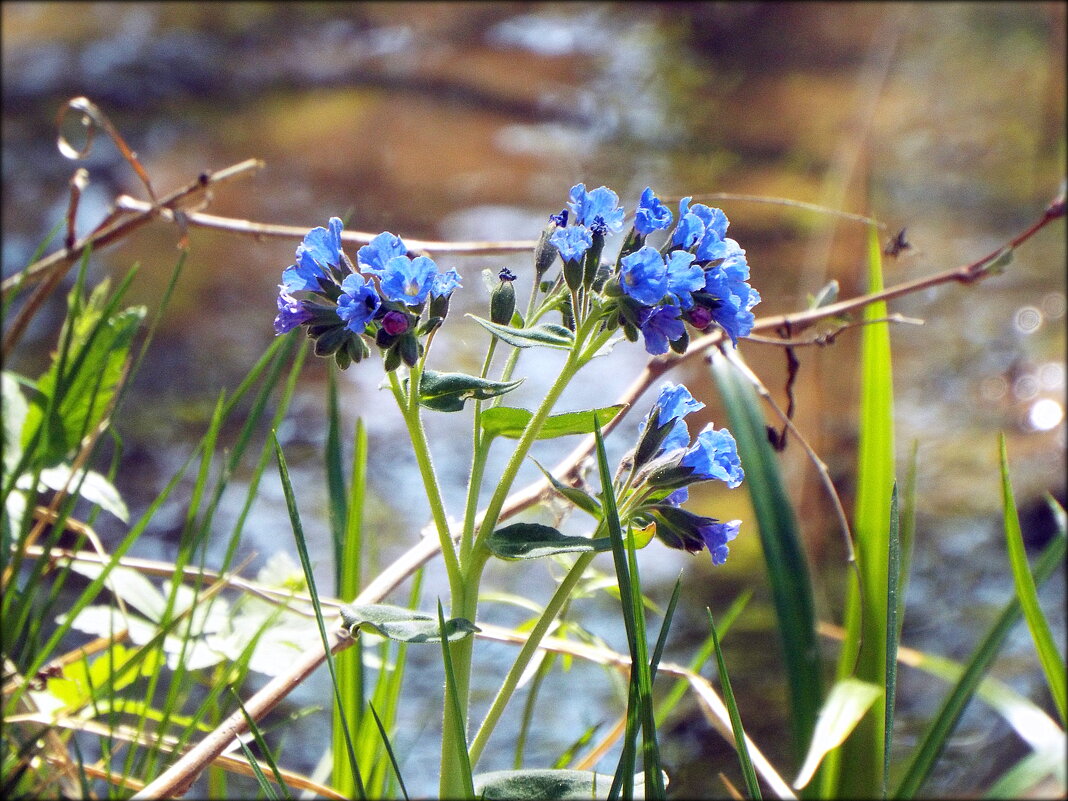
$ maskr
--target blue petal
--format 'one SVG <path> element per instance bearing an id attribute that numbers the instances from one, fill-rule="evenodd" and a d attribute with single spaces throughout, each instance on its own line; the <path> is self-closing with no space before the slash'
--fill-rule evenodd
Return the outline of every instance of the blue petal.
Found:
<path id="1" fill-rule="evenodd" d="M 365 271 L 377 275 L 381 273 L 392 258 L 407 255 L 407 248 L 400 238 L 388 232 L 383 232 L 378 235 L 367 245 L 360 248 L 357 253 L 357 264 Z"/>

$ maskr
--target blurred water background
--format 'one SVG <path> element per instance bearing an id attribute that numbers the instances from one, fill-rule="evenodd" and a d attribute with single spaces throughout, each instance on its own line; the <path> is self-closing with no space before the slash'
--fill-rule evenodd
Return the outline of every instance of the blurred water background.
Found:
<path id="1" fill-rule="evenodd" d="M 210 213 L 310 228 L 337 214 L 353 229 L 427 239 L 533 239 L 576 182 L 611 186 L 630 210 L 645 185 L 668 197 L 715 192 L 783 197 L 877 217 L 886 240 L 903 227 L 912 246 L 885 264 L 888 285 L 970 262 L 997 248 L 1039 216 L 1065 175 L 1065 5 L 1061 3 L 890 4 L 310 3 L 4 3 L 3 11 L 3 275 L 21 268 L 64 211 L 72 165 L 55 149 L 55 113 L 68 98 L 84 94 L 101 106 L 135 149 L 160 193 L 250 156 L 265 159 L 266 170 L 216 190 Z M 918 446 L 918 527 L 903 644 L 963 659 L 1012 592 L 1000 525 L 995 435 L 1004 430 L 1029 545 L 1041 546 L 1052 528 L 1042 495 L 1065 496 L 1065 245 L 1060 222 L 1021 247 L 1005 273 L 971 288 L 948 285 L 892 301 L 889 309 L 926 322 L 892 328 L 899 465 Z M 125 450 L 117 483 L 136 517 L 155 496 L 201 436 L 220 388 L 233 388 L 271 340 L 276 285 L 298 242 L 192 230 L 190 255 L 170 309 L 118 422 Z M 755 597 L 726 642 L 746 727 L 777 765 L 789 765 L 781 673 L 756 531 L 748 521 L 725 568 L 654 545 L 640 555 L 647 591 L 662 604 L 681 569 L 684 601 L 666 656 L 686 661 L 704 635 L 704 606 L 720 611 L 748 587 Z M 747 250 L 762 316 L 797 310 L 832 277 L 845 297 L 863 292 L 865 227 L 852 221 L 782 205 L 723 199 L 733 235 Z M 428 517 L 400 425 L 373 359 L 342 374 L 343 415 L 349 431 L 359 415 L 369 424 L 372 498 L 367 512 L 383 564 L 412 543 Z M 846 332 L 830 347 L 801 350 L 796 422 L 829 466 L 849 509 L 855 456 L 858 335 Z M 332 577 L 321 455 L 325 436 L 325 367 L 313 362 L 305 370 L 282 436 L 326 589 Z M 782 456 L 816 573 L 820 617 L 837 621 L 844 580 L 843 553 L 826 496 L 797 444 Z M 999 717 L 973 704 L 928 791 L 977 792 L 1023 748 Z M 439 654 L 415 651 L 397 746 L 412 793 L 434 793 L 440 682 Z M 545 766 L 584 729 L 607 718 L 614 690 L 593 667 L 553 676 L 544 697 L 567 696 L 529 743 L 528 765 Z M 674 792 L 682 798 L 721 792 L 710 767 L 734 764 L 726 746 L 694 709 L 667 726 L 661 738 Z M 504 267 L 529 277 L 529 256 L 438 258 L 466 278 L 438 351 L 456 369 L 477 372 L 484 338 L 459 312 L 482 313 L 489 296 L 479 273 Z M 142 265 L 131 299 L 153 307 L 176 260 L 176 229 L 159 222 L 93 257 L 92 281 Z M 92 178 L 79 213 L 80 234 L 95 226 L 119 192 L 144 197 L 138 181 L 112 145 L 100 139 L 86 164 Z M 611 403 L 645 361 L 635 344 L 594 365 L 560 403 L 565 408 Z M 238 555 L 295 552 L 278 482 L 267 480 Z M 454 498 L 466 475 L 467 415 L 434 415 L 435 463 Z M 1052 709 L 1024 626 L 1011 639 L 993 673 Z M 908 748 L 945 689 L 933 679 L 903 672 L 898 747 Z M 287 767 L 311 771 L 329 742 L 323 713 L 291 721 L 280 732 Z M 54 344 L 62 291 L 6 367 L 36 376 Z M 179 496 L 166 505 L 136 555 L 171 557 L 185 513 Z M 741 351 L 781 402 L 787 368 L 780 348 L 743 342 Z M 494 587 L 543 594 L 551 585 L 546 567 L 503 565 L 487 574 Z M 726 422 L 705 367 L 697 362 L 672 375 L 707 403 L 695 424 Z M 723 519 L 753 520 L 744 491 L 695 491 L 696 508 Z M 606 641 L 623 642 L 617 608 L 604 598 L 580 602 L 575 609 Z M 553 357 L 530 353 L 516 404 L 536 403 L 553 371 Z M 491 691 L 511 660 L 509 650 L 486 645 L 475 652 L 491 666 L 483 693 Z M 513 719 L 481 764 L 486 770 L 509 767 Z M 652 392 L 610 440 L 610 456 L 628 448 Z M 1043 590 L 1064 643 L 1063 573 Z M 297 692 L 290 708 L 330 705 L 323 682 Z M 432 567 L 424 596 L 428 610 L 445 587 Z M 517 611 L 487 603 L 487 619 L 517 622 Z M 106 542 L 122 535 L 102 525 Z"/>

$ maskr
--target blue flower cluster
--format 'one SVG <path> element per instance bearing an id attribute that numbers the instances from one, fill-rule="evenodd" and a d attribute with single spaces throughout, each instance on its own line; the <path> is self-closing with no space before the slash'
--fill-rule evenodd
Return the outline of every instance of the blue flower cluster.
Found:
<path id="1" fill-rule="evenodd" d="M 305 324 L 309 336 L 315 340 L 315 354 L 323 356 L 333 355 L 341 368 L 370 354 L 365 338 L 382 348 L 386 370 L 395 369 L 401 362 L 413 366 L 424 350 L 419 337 L 438 327 L 447 313 L 449 297 L 462 284 L 456 270 L 440 271 L 433 260 L 425 256 L 410 257 L 402 239 L 386 231 L 358 250 L 356 267 L 341 248 L 342 220 L 333 216 L 326 227 L 313 228 L 296 249 L 295 263 L 283 271 L 274 328 L 279 335 Z M 428 312 L 427 320 L 419 324 L 425 308 Z"/>
<path id="2" fill-rule="evenodd" d="M 704 333 L 719 325 L 737 346 L 738 338 L 750 334 L 754 321 L 752 309 L 760 300 L 759 293 L 748 284 L 749 269 L 744 250 L 726 234 L 729 223 L 723 211 L 682 198 L 676 225 L 660 248 L 645 243 L 652 233 L 670 228 L 675 219 L 671 210 L 647 187 L 638 201 L 633 227 L 625 240 L 618 263 L 600 287 L 613 306 L 608 312 L 609 326 L 619 325 L 633 342 L 641 333 L 648 353 L 659 356 L 671 349 L 684 353 L 689 341 L 685 323 Z M 622 231 L 624 211 L 615 192 L 603 186 L 588 192 L 582 182 L 571 189 L 568 208 L 549 218 L 555 229 L 548 239 L 564 261 L 566 278 L 570 267 L 575 279 L 567 282 L 573 289 L 580 275 L 589 287 L 597 273 L 605 235 Z"/>
<path id="3" fill-rule="evenodd" d="M 639 505 L 633 519 L 641 525 L 656 524 L 656 536 L 669 546 L 694 552 L 708 549 L 714 565 L 724 564 L 729 552 L 728 544 L 738 535 L 740 521 L 721 522 L 714 518 L 695 514 L 679 507 L 688 499 L 688 485 L 701 481 L 718 480 L 735 489 L 745 479 L 734 438 L 726 428 L 717 430 L 710 423 L 692 441 L 684 417 L 704 407 L 703 403 L 694 399 L 685 386 L 668 383 L 661 388 L 657 401 L 641 425 L 638 444 L 634 452 L 632 470 L 636 486 L 647 490 L 645 500 Z"/>

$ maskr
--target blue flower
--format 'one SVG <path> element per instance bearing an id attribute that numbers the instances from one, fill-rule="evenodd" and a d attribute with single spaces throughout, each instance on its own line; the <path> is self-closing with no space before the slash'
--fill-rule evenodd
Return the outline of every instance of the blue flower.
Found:
<path id="1" fill-rule="evenodd" d="M 367 245 L 360 248 L 357 253 L 357 263 L 365 271 L 376 275 L 380 275 L 391 259 L 400 256 L 406 256 L 407 248 L 400 238 L 388 232 L 383 232 L 378 235 Z"/>
<path id="2" fill-rule="evenodd" d="M 662 257 L 656 249 L 650 246 L 645 246 L 623 258 L 620 263 L 620 285 L 623 292 L 646 306 L 656 305 L 667 292 L 668 286 L 667 268 Z"/>
<path id="3" fill-rule="evenodd" d="M 679 465 L 693 470 L 691 481 L 699 481 L 715 479 L 722 480 L 731 488 L 737 487 L 744 480 L 744 473 L 739 460 L 735 439 L 727 429 L 715 430 L 710 423 L 698 436 L 696 442 L 683 456 Z"/>
<path id="4" fill-rule="evenodd" d="M 618 205 L 618 195 L 604 185 L 587 193 L 584 183 L 579 183 L 570 190 L 569 205 L 576 218 L 576 223 L 603 234 L 607 232 L 618 233 L 623 228 L 624 209 Z"/>
<path id="5" fill-rule="evenodd" d="M 462 287 L 461 280 L 461 276 L 457 273 L 455 269 L 451 269 L 444 273 L 438 273 L 435 277 L 429 293 L 434 297 L 439 297 L 448 295 L 457 288 Z"/>
<path id="6" fill-rule="evenodd" d="M 663 499 L 660 503 L 676 507 L 680 506 L 689 499 L 688 487 L 683 486 L 672 492 Z"/>
<path id="7" fill-rule="evenodd" d="M 652 355 L 659 355 L 668 352 L 670 342 L 680 338 L 685 334 L 685 328 L 683 322 L 679 316 L 680 311 L 677 306 L 669 304 L 640 310 L 638 315 L 639 325 L 645 341 L 645 350 Z"/>
<path id="8" fill-rule="evenodd" d="M 295 257 L 296 263 L 283 271 L 282 286 L 286 293 L 309 290 L 316 291 L 320 289 L 318 277 L 329 275 L 329 267 L 339 267 L 341 260 L 341 232 L 343 227 L 342 220 L 333 216 L 328 222 L 329 228 L 317 227 L 311 230 L 297 248 Z"/>
<path id="9" fill-rule="evenodd" d="M 361 334 L 381 304 L 381 300 L 373 285 L 362 276 L 357 274 L 351 274 L 346 277 L 341 285 L 342 293 L 338 299 L 337 316 L 347 323 L 347 328 L 357 334 Z"/>
<path id="10" fill-rule="evenodd" d="M 588 249 L 592 246 L 592 235 L 587 228 L 580 226 L 574 226 L 563 228 L 558 228 L 550 237 L 549 242 L 560 252 L 562 259 L 566 262 L 576 262 L 580 260 Z"/>
<path id="11" fill-rule="evenodd" d="M 381 270 L 376 272 L 380 277 L 380 288 L 383 295 L 387 300 L 400 302 L 410 306 L 416 306 L 425 302 L 438 274 L 437 266 L 433 260 L 424 256 L 418 256 L 414 260 L 402 255 L 392 257 Z"/>
<path id="12" fill-rule="evenodd" d="M 684 385 L 667 382 L 662 386 L 653 410 L 658 413 L 657 424 L 661 426 L 673 419 L 681 421 L 682 418 L 705 407 L 704 403 L 695 399 Z"/>
<path id="13" fill-rule="evenodd" d="M 274 329 L 278 335 L 286 333 L 296 327 L 310 319 L 311 315 L 303 306 L 302 302 L 292 297 L 285 289 L 284 285 L 280 285 L 280 290 L 277 302 L 279 312 L 274 321 Z"/>
<path id="14" fill-rule="evenodd" d="M 705 269 L 705 291 L 720 302 L 710 310 L 712 319 L 724 329 L 736 346 L 738 337 L 746 336 L 751 332 L 755 319 L 751 309 L 761 301 L 760 294 L 745 281 L 749 276 L 749 268 L 745 258 L 745 253 L 732 239 L 726 239 L 718 251 L 727 254 L 720 263 Z"/>
<path id="15" fill-rule="evenodd" d="M 636 210 L 634 226 L 641 236 L 646 236 L 654 231 L 665 229 L 670 225 L 673 219 L 672 212 L 655 195 L 650 186 L 643 191 Z"/>
<path id="16" fill-rule="evenodd" d="M 724 564 L 729 553 L 728 543 L 736 538 L 741 524 L 741 520 L 735 520 L 725 523 L 714 521 L 698 527 L 698 532 L 703 540 L 711 555 L 713 564 L 718 566 Z"/>
<path id="17" fill-rule="evenodd" d="M 677 250 L 669 253 L 666 261 L 667 281 L 667 290 L 678 302 L 682 309 L 689 309 L 693 304 L 691 293 L 705 287 L 706 279 L 704 272 L 700 266 L 694 263 L 695 259 L 694 255 L 684 250 Z"/>
<path id="18" fill-rule="evenodd" d="M 667 382 L 663 385 L 656 402 L 647 419 L 651 419 L 656 413 L 656 426 L 661 427 L 674 420 L 674 425 L 661 444 L 658 450 L 662 452 L 687 447 L 690 442 L 688 427 L 683 419 L 686 415 L 704 408 L 705 404 L 695 399 L 684 385 Z M 646 423 L 642 422 L 640 432 L 644 429 Z"/>

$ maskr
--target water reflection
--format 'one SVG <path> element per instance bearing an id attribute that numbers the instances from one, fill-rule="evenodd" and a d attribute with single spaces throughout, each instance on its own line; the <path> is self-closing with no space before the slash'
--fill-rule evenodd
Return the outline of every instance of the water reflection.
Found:
<path id="1" fill-rule="evenodd" d="M 55 153 L 51 124 L 61 101 L 85 93 L 104 107 L 139 153 L 161 191 L 183 183 L 203 169 L 263 156 L 269 170 L 253 182 L 218 190 L 210 212 L 312 227 L 339 213 L 355 228 L 428 238 L 532 238 L 576 181 L 613 186 L 630 205 L 648 183 L 665 195 L 718 191 L 783 196 L 875 215 L 888 224 L 881 240 L 907 225 L 911 248 L 886 261 L 887 282 L 903 281 L 976 259 L 1008 239 L 1035 218 L 1063 177 L 1064 7 L 1060 4 L 849 5 L 763 4 L 382 5 L 98 4 L 3 4 L 3 268 L 6 275 L 23 263 L 63 210 L 71 166 Z M 967 651 L 979 623 L 1012 592 L 1002 565 L 974 554 L 998 552 L 995 431 L 1006 430 L 1020 506 L 1032 506 L 1064 476 L 1064 226 L 1022 246 L 1006 273 L 973 288 L 946 287 L 901 299 L 890 309 L 927 322 L 894 328 L 899 453 L 919 443 L 921 521 L 905 641 L 959 656 Z M 127 457 L 119 483 L 135 511 L 154 496 L 198 435 L 220 388 L 232 386 L 270 341 L 275 286 L 297 243 L 195 231 L 185 275 L 124 419 Z M 797 309 L 831 277 L 847 297 L 862 290 L 865 230 L 856 224 L 784 206 L 723 200 L 735 237 L 747 248 L 764 315 Z M 801 355 L 798 420 L 847 492 L 854 456 L 857 337 L 842 336 L 834 346 Z M 757 544 L 751 530 L 723 570 L 658 552 L 648 575 L 671 579 L 684 566 L 691 609 L 726 604 L 742 587 L 755 586 L 754 616 L 768 614 Z M 310 365 L 282 435 L 294 474 L 303 486 L 319 487 L 324 373 Z M 144 266 L 133 301 L 154 304 L 173 263 L 175 232 L 160 224 L 97 256 L 102 269 L 120 275 L 136 260 Z M 343 386 L 346 426 L 359 414 L 372 419 L 371 455 L 393 452 L 403 429 L 378 388 L 382 374 L 368 365 L 347 372 Z M 783 455 L 814 557 L 838 578 L 840 558 L 826 505 L 799 448 Z M 416 532 L 426 520 L 407 455 L 397 455 L 373 477 L 373 513 Z M 735 681 L 738 693 L 778 704 L 778 666 L 764 626 L 737 632 L 738 656 L 753 660 Z M 97 145 L 79 225 L 92 227 L 116 192 L 136 192 L 137 184 L 112 147 Z M 645 355 L 621 346 L 561 402 L 566 408 L 612 400 Z M 266 554 L 289 540 L 278 490 L 265 484 L 245 548 Z M 526 258 L 440 259 L 466 276 L 462 308 L 480 314 L 487 299 L 478 274 L 503 267 L 529 277 Z M 775 393 L 785 382 L 785 360 L 773 347 L 742 344 L 742 350 Z M 463 369 L 478 370 L 477 334 L 458 325 L 440 338 Z M 689 720 L 680 767 L 721 751 L 700 720 Z M 530 353 L 520 403 L 537 402 L 554 356 Z M 42 325 L 10 366 L 33 374 L 55 333 Z M 704 422 L 724 420 L 703 367 L 676 376 L 709 402 Z M 674 785 L 681 796 L 717 792 L 704 770 L 681 768 Z M 468 464 L 461 450 L 443 447 L 435 456 L 447 482 L 461 483 Z M 719 494 L 703 499 L 717 516 L 751 518 L 740 498 Z M 770 712 L 753 733 L 776 756 L 783 722 Z M 443 416 L 434 423 L 447 442 L 466 441 L 464 419 Z M 305 527 L 326 552 L 326 522 L 308 509 Z M 531 760 L 547 759 L 563 746 L 546 732 Z M 927 697 L 917 692 L 905 714 L 925 715 Z M 604 605 L 604 636 L 616 636 L 613 607 Z M 947 775 L 927 788 L 974 788 Z M 160 526 L 180 530 L 181 509 L 174 506 Z M 965 731 L 980 732 L 990 719 L 975 711 Z M 679 631 L 701 637 L 699 621 L 679 619 Z M 407 543 L 392 528 L 383 556 Z M 981 756 L 961 752 L 953 764 L 972 768 Z M 412 709 L 411 732 L 427 721 L 426 710 Z M 1033 684 L 1034 676 L 1013 665 L 1010 678 Z M 163 555 L 174 546 L 164 535 L 154 546 Z M 582 686 L 597 698 L 598 676 Z M 622 450 L 633 424 L 611 446 Z M 319 743 L 310 724 L 300 735 Z"/>

